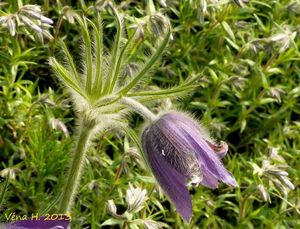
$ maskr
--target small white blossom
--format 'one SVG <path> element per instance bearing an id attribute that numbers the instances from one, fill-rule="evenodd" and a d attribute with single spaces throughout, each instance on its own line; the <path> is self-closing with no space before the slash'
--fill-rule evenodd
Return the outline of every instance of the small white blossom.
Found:
<path id="1" fill-rule="evenodd" d="M 164 227 L 167 227 L 167 225 L 163 223 L 154 221 L 154 220 L 149 219 L 145 219 L 144 221 L 143 219 L 143 225 L 145 229 L 160 229 Z"/>
<path id="2" fill-rule="evenodd" d="M 257 187 L 261 194 L 262 198 L 265 202 L 267 202 L 271 203 L 271 199 L 269 194 L 266 190 L 262 184 L 259 184 Z"/>
<path id="3" fill-rule="evenodd" d="M 1 171 L 1 176 L 4 177 L 8 177 L 8 175 L 10 179 L 15 179 L 16 177 L 16 172 L 19 170 L 15 168 L 6 168 Z"/>
<path id="4" fill-rule="evenodd" d="M 40 36 L 42 36 L 41 40 L 43 40 L 43 36 L 47 37 L 52 38 L 51 34 L 46 30 L 53 24 L 53 21 L 49 18 L 45 17 L 42 13 L 41 8 L 39 5 L 24 5 L 15 13 L 8 13 L 4 16 L 0 16 L 0 25 L 6 26 L 8 29 L 11 36 L 15 36 L 19 27 L 22 27 L 29 28 L 35 31 Z"/>
<path id="5" fill-rule="evenodd" d="M 117 209 L 115 204 L 113 200 L 108 200 L 107 207 L 108 208 L 108 212 L 112 215 L 116 215 L 117 213 Z"/>
<path id="6" fill-rule="evenodd" d="M 278 44 L 280 46 L 279 51 L 279 53 L 281 53 L 285 51 L 285 50 L 289 48 L 290 44 L 292 43 L 295 38 L 297 34 L 297 32 L 292 32 L 287 26 L 284 31 L 280 33 L 278 33 L 274 35 L 270 38 L 271 41 Z"/>
<path id="7" fill-rule="evenodd" d="M 144 189 L 139 188 L 135 188 L 131 185 L 129 185 L 129 189 L 127 189 L 126 194 L 126 200 L 128 207 L 127 211 L 131 213 L 135 213 L 141 210 L 142 209 L 144 204 L 147 199 L 146 195 L 147 193 L 148 192 Z"/>
<path id="8" fill-rule="evenodd" d="M 49 123 L 51 127 L 51 128 L 56 130 L 58 129 L 62 131 L 67 138 L 69 136 L 69 132 L 67 126 L 60 120 L 55 118 L 51 118 L 49 122 Z"/>

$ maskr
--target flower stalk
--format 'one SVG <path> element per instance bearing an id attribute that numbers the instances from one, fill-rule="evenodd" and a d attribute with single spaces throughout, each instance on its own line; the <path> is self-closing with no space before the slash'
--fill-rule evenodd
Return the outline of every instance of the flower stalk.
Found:
<path id="1" fill-rule="evenodd" d="M 129 107 L 133 110 L 138 113 L 145 119 L 151 122 L 154 122 L 156 119 L 157 118 L 155 114 L 152 112 L 145 106 L 139 102 L 137 100 L 126 97 L 123 97 L 121 100 L 122 103 L 128 107 Z"/>
<path id="2" fill-rule="evenodd" d="M 59 211 L 61 213 L 68 213 L 74 201 L 75 195 L 76 195 L 76 191 L 80 182 L 81 174 L 83 169 L 84 163 L 91 138 L 92 133 L 94 129 L 94 124 L 87 125 L 87 122 L 83 121 L 80 127 L 79 126 L 80 131 L 78 137 L 77 144 L 74 153 L 72 162 L 67 177 L 60 204 Z"/>

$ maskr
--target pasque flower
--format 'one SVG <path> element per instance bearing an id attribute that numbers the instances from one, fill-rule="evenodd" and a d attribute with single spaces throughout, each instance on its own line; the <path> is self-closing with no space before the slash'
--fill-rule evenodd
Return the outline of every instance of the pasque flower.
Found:
<path id="1" fill-rule="evenodd" d="M 69 213 L 72 208 L 78 188 L 80 184 L 85 159 L 90 145 L 98 133 L 104 133 L 122 129 L 131 136 L 135 135 L 126 125 L 126 115 L 133 111 L 138 113 L 146 119 L 152 120 L 156 120 L 156 116 L 141 102 L 148 102 L 156 100 L 167 95 L 168 99 L 171 95 L 179 95 L 187 92 L 193 89 L 199 76 L 192 76 L 187 78 L 184 82 L 173 88 L 153 91 L 147 85 L 143 84 L 149 76 L 149 72 L 153 70 L 157 61 L 161 58 L 171 36 L 171 27 L 168 19 L 161 14 L 149 14 L 148 21 L 150 16 L 153 24 L 158 26 L 159 34 L 153 34 L 149 37 L 155 37 L 155 41 L 149 54 L 140 56 L 144 51 L 144 39 L 140 40 L 138 28 L 125 34 L 123 31 L 127 31 L 121 15 L 111 1 L 107 1 L 106 7 L 109 9 L 108 14 L 113 13 L 115 18 L 116 32 L 113 44 L 106 46 L 106 42 L 103 42 L 103 28 L 101 20 L 102 13 L 96 13 L 96 23 L 91 19 L 74 14 L 74 18 L 78 25 L 82 34 L 83 47 L 81 61 L 77 61 L 78 57 L 74 58 L 64 41 L 60 41 L 60 46 L 64 55 L 64 61 L 60 61 L 54 57 L 49 58 L 49 63 L 57 76 L 69 90 L 77 115 L 77 123 L 78 133 L 75 139 L 77 143 L 75 146 L 69 171 L 67 176 L 60 203 L 59 213 Z M 140 201 L 127 203 L 129 207 L 128 211 L 134 212 L 138 209 Z M 152 1 L 147 1 L 147 4 L 152 4 L 150 8 L 154 9 Z M 139 46 L 134 45 L 139 40 Z M 128 28 L 134 28 L 129 25 Z M 144 195 L 138 195 L 139 198 Z"/>
<path id="2" fill-rule="evenodd" d="M 144 129 L 142 136 L 142 144 L 146 159 L 156 179 L 163 190 L 169 198 L 174 204 L 177 210 L 184 219 L 188 221 L 192 215 L 192 204 L 187 185 L 196 185 L 201 184 L 207 187 L 214 189 L 218 187 L 218 182 L 221 181 L 228 185 L 236 187 L 237 183 L 234 177 L 226 169 L 223 165 L 220 159 L 227 153 L 228 145 L 224 142 L 217 144 L 212 141 L 198 123 L 186 114 L 172 111 L 161 115 L 157 119 Z"/>

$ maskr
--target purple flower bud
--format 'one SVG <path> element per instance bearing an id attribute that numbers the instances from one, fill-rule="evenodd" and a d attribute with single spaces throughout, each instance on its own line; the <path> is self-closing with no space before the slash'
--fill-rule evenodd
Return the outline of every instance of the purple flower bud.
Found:
<path id="1" fill-rule="evenodd" d="M 37 214 L 32 214 L 32 218 L 25 219 L 14 221 L 13 223 L 6 225 L 5 229 L 27 229 L 25 228 L 39 229 L 43 228 L 44 229 L 49 229 L 53 228 L 60 229 L 65 229 L 69 228 L 70 220 L 70 215 L 66 214 L 67 215 L 61 214 L 47 214 L 47 216 L 44 216 L 38 217 Z"/>
<path id="2" fill-rule="evenodd" d="M 175 112 L 169 112 L 160 116 L 156 121 L 145 128 L 142 135 L 142 144 L 146 158 L 156 179 L 161 187 L 169 198 L 174 204 L 177 210 L 184 220 L 188 221 L 192 215 L 192 204 L 187 185 L 189 183 L 193 185 L 201 184 L 207 187 L 214 189 L 218 187 L 218 182 L 221 181 L 229 185 L 236 187 L 237 183 L 232 174 L 227 171 L 220 160 L 227 153 L 228 147 L 224 141 L 219 145 L 214 143 L 205 133 L 199 124 L 186 114 Z"/>

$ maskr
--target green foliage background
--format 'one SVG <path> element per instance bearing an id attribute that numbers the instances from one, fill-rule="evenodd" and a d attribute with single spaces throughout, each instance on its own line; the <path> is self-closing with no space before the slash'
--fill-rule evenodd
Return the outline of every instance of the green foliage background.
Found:
<path id="1" fill-rule="evenodd" d="M 104 226 L 118 228 L 117 221 L 107 211 L 106 204 L 109 199 L 114 199 L 120 214 L 126 210 L 125 194 L 129 184 L 147 189 L 149 198 L 140 212 L 134 215 L 137 227 L 141 227 L 138 220 L 147 218 L 168 224 L 170 228 L 296 228 L 300 225 L 300 194 L 299 190 L 300 160 L 300 99 L 299 41 L 300 31 L 300 4 L 299 0 L 255 1 L 244 2 L 244 8 L 230 1 L 208 1 L 169 0 L 166 8 L 155 1 L 156 8 L 171 19 L 173 29 L 171 42 L 149 85 L 155 85 L 164 88 L 177 85 L 189 76 L 199 75 L 196 89 L 181 97 L 153 104 L 153 110 L 170 106 L 190 111 L 208 128 L 216 139 L 227 141 L 230 149 L 223 162 L 234 175 L 241 187 L 234 189 L 222 185 L 216 190 L 199 187 L 190 190 L 193 197 L 193 217 L 191 223 L 184 223 L 167 200 L 155 190 L 153 178 L 128 151 L 135 150 L 135 144 L 122 134 L 109 134 L 99 137 L 88 154 L 84 175 L 72 214 L 72 228 L 100 228 L 102 224 L 117 224 Z M 1 187 L 1 218 L 5 222 L 5 214 L 55 213 L 73 146 L 72 138 L 75 134 L 74 115 L 67 93 L 52 73 L 47 62 L 50 56 L 58 54 L 57 45 L 58 39 L 64 39 L 75 55 L 80 53 L 80 38 L 77 24 L 72 23 L 72 13 L 91 17 L 90 7 L 101 2 L 85 1 L 35 1 L 24 0 L 23 4 L 40 4 L 45 15 L 53 20 L 54 24 L 50 31 L 54 39 L 41 42 L 30 29 L 18 28 L 16 36 L 11 36 L 6 26 L 0 26 L 0 158 L 3 181 Z M 296 189 L 287 193 L 285 187 L 274 183 L 269 175 L 257 173 L 255 169 L 263 167 L 263 161 L 269 161 L 274 167 L 283 165 Z M 146 15 L 145 1 L 128 1 L 114 2 L 125 18 L 134 16 L 140 18 Z M 105 28 L 105 40 L 109 43 L 114 33 L 112 17 L 107 13 Z M 1 15 L 17 12 L 19 0 L 1 6 Z M 142 119 L 134 115 L 129 124 L 139 132 Z M 261 183 L 271 198 L 271 203 L 265 202 L 258 187 Z M 66 125 L 68 133 L 53 127 L 54 119 Z M 275 150 L 285 159 L 276 160 L 268 155 Z M 125 25 L 130 26 L 132 22 L 127 21 Z"/>

